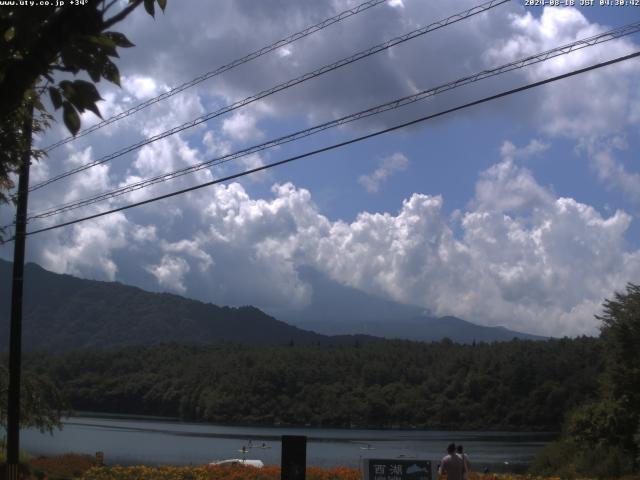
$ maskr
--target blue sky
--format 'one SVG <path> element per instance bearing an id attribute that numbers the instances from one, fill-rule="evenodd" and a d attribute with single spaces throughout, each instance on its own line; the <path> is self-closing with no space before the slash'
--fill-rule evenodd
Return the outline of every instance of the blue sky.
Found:
<path id="1" fill-rule="evenodd" d="M 638 134 L 640 119 L 639 61 L 632 61 L 566 80 L 215 187 L 30 238 L 27 257 L 49 269 L 88 278 L 115 280 L 154 290 L 168 291 L 219 304 L 251 304 L 264 308 L 304 308 L 314 292 L 298 275 L 297 268 L 310 266 L 339 283 L 398 302 L 417 305 L 438 315 L 456 315 L 471 321 L 549 335 L 597 334 L 596 315 L 603 300 L 640 277 Z M 32 194 L 30 211 L 37 211 L 192 164 L 617 27 L 640 19 L 640 10 L 632 7 L 529 7 L 515 1 L 292 88 Z M 105 118 L 358 3 L 354 1 L 222 0 L 214 7 L 204 0 L 170 5 L 155 20 L 139 11 L 120 27 L 137 46 L 121 53 L 122 89 L 100 84 Z M 479 3 L 393 0 L 192 88 L 138 114 L 60 148 L 33 168 L 33 181 L 39 181 L 400 34 L 447 17 Z M 69 212 L 51 220 L 34 222 L 32 229 L 199 183 L 354 137 L 505 90 L 635 51 L 640 41 L 634 35 L 448 92 L 405 108 L 330 131 L 215 169 L 206 170 L 80 211 Z M 58 123 L 39 142 L 44 146 L 66 135 Z M 1 219 L 9 221 L 12 213 L 4 207 Z M 9 259 L 12 250 L 4 246 L 0 254 Z M 89 113 L 84 124 L 97 122 Z"/>

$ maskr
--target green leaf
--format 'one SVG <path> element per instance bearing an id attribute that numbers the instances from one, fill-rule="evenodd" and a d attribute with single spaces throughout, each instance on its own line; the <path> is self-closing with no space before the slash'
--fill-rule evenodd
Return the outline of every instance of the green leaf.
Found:
<path id="1" fill-rule="evenodd" d="M 89 42 L 100 46 L 101 47 L 105 47 L 108 49 L 114 49 L 117 45 L 113 39 L 106 35 L 94 35 L 90 36 L 85 37 Z"/>
<path id="2" fill-rule="evenodd" d="M 99 82 L 101 77 L 101 72 L 97 65 L 91 65 L 86 67 L 87 72 L 92 80 L 92 81 L 97 82 Z"/>
<path id="3" fill-rule="evenodd" d="M 101 98 L 94 84 L 83 80 L 76 80 L 72 82 L 66 80 L 59 83 L 60 89 L 66 100 L 72 104 L 77 111 L 81 113 L 88 109 L 96 114 L 96 115 L 101 116 L 96 104 Z"/>
<path id="4" fill-rule="evenodd" d="M 64 101 L 62 107 L 63 105 L 63 119 L 66 126 L 71 133 L 75 136 L 79 130 L 81 124 L 80 117 L 71 103 L 67 101 Z"/>
<path id="5" fill-rule="evenodd" d="M 93 83 L 81 80 L 76 80 L 74 83 L 74 89 L 75 93 L 74 97 L 70 99 L 76 108 L 81 112 L 85 109 L 90 110 L 99 117 L 102 118 L 101 114 L 96 104 L 96 102 L 102 99 Z"/>
<path id="6" fill-rule="evenodd" d="M 88 104 L 86 105 L 86 109 L 90 111 L 100 118 L 101 119 L 103 118 L 99 109 L 95 102 L 94 103 Z"/>
<path id="7" fill-rule="evenodd" d="M 73 83 L 74 88 L 78 94 L 92 102 L 102 99 L 96 88 L 94 84 L 90 82 L 82 80 L 75 80 Z"/>
<path id="8" fill-rule="evenodd" d="M 58 110 L 62 105 L 62 97 L 58 88 L 54 87 L 49 87 L 49 95 L 55 110 Z"/>
<path id="9" fill-rule="evenodd" d="M 102 54 L 102 55 L 115 53 L 116 49 L 116 45 L 114 41 L 100 33 L 96 35 L 76 35 L 69 46 L 75 55 L 74 59 L 79 63 L 88 63 L 92 57 L 97 54 Z"/>
<path id="10" fill-rule="evenodd" d="M 60 53 L 62 62 L 65 68 L 70 68 L 76 73 L 78 72 L 81 66 L 85 69 L 84 65 L 88 62 L 88 56 L 83 52 L 75 45 L 70 45 L 70 46 L 63 48 Z"/>
<path id="11" fill-rule="evenodd" d="M 157 0 L 157 2 L 159 6 L 164 13 L 165 10 L 167 1 L 165 0 Z"/>
<path id="12" fill-rule="evenodd" d="M 120 86 L 120 76 L 119 71 L 115 64 L 108 59 L 102 66 L 102 76 L 107 80 L 119 86 Z"/>
<path id="13" fill-rule="evenodd" d="M 103 35 L 111 39 L 118 47 L 127 48 L 136 46 L 123 34 L 119 32 L 105 32 Z"/>
<path id="14" fill-rule="evenodd" d="M 46 111 L 40 100 L 40 95 L 33 89 L 29 89 L 24 92 L 23 99 L 32 104 L 37 110 L 42 111 Z"/>
<path id="15" fill-rule="evenodd" d="M 4 39 L 7 43 L 11 41 L 15 36 L 15 27 L 13 26 L 9 27 L 4 33 Z"/>
<path id="16" fill-rule="evenodd" d="M 154 4 L 154 0 L 144 0 L 144 7 L 148 14 L 154 17 L 155 11 Z"/>
<path id="17" fill-rule="evenodd" d="M 75 95 L 74 87 L 72 82 L 67 80 L 62 80 L 64 81 L 59 82 L 59 87 L 62 93 L 65 97 L 65 98 L 70 99 Z"/>

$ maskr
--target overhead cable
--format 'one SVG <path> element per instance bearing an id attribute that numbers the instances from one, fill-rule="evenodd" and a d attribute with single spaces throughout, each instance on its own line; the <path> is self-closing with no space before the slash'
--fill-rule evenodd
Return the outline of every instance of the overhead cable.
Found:
<path id="1" fill-rule="evenodd" d="M 120 187 L 88 198 L 71 202 L 37 213 L 30 214 L 28 220 L 45 218 L 110 199 L 160 183 L 174 179 L 213 166 L 220 165 L 245 156 L 316 134 L 325 130 L 405 106 L 441 93 L 491 77 L 535 64 L 588 47 L 626 36 L 640 31 L 640 21 L 625 26 L 567 44 L 490 69 L 486 70 L 407 96 L 364 110 L 274 139 L 203 162 Z"/>
<path id="2" fill-rule="evenodd" d="M 492 101 L 537 87 L 624 61 L 640 56 L 640 50 L 636 52 L 607 61 L 535 82 L 490 96 L 436 113 L 355 138 L 318 149 L 238 173 L 180 190 L 123 206 L 83 217 L 74 220 L 27 232 L 28 236 L 68 226 L 147 204 L 186 193 L 262 171 L 298 160 L 336 149 L 416 124 L 451 113 Z"/>
<path id="3" fill-rule="evenodd" d="M 481 13 L 510 1 L 511 0 L 491 0 L 488 2 L 471 8 L 434 23 L 359 52 L 351 56 L 302 75 L 256 94 L 177 126 L 93 161 L 79 166 L 31 186 L 29 191 L 34 191 L 57 181 L 119 157 L 147 145 L 203 123 L 222 115 L 289 88 L 306 81 L 373 55 L 399 44 Z"/>
<path id="4" fill-rule="evenodd" d="M 329 26 L 387 1 L 388 0 L 369 0 L 361 4 L 322 21 L 305 29 L 257 50 L 218 68 L 197 77 L 157 96 L 147 100 L 127 110 L 123 111 L 79 132 L 74 136 L 69 136 L 44 148 L 44 152 L 49 152 L 60 146 L 86 135 L 138 112 L 202 82 L 269 53 L 315 33 Z"/>

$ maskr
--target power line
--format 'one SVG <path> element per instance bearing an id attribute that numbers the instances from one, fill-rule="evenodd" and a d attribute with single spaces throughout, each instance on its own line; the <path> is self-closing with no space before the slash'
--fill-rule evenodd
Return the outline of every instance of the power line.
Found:
<path id="1" fill-rule="evenodd" d="M 580 49 L 599 44 L 640 31 L 640 21 L 619 28 L 583 39 L 497 67 L 479 72 L 442 85 L 352 114 L 302 130 L 216 158 L 164 174 L 153 177 L 87 198 L 51 208 L 43 212 L 31 214 L 28 220 L 46 218 L 116 197 L 195 172 L 211 166 L 219 165 L 270 148 L 297 140 L 323 131 L 332 128 L 398 108 L 430 97 L 440 93 L 484 79 L 545 61 Z"/>
<path id="2" fill-rule="evenodd" d="M 125 111 L 119 113 L 79 132 L 75 136 L 71 135 L 48 146 L 44 150 L 49 152 L 60 146 L 79 138 L 138 112 L 149 106 L 159 102 L 213 77 L 221 74 L 234 68 L 301 39 L 352 16 L 362 12 L 387 1 L 388 0 L 369 0 L 353 8 L 344 11 L 307 28 L 244 56 L 214 70 L 201 75 L 153 98 L 147 100 Z"/>
<path id="3" fill-rule="evenodd" d="M 224 182 L 281 165 L 339 148 L 371 138 L 435 118 L 451 113 L 478 105 L 553 82 L 627 60 L 640 56 L 640 50 L 633 53 L 563 74 L 506 91 L 436 113 L 426 116 L 372 133 L 308 152 L 232 175 L 170 193 L 102 212 L 59 224 L 27 232 L 27 236 L 60 228 L 151 203 L 216 184 Z"/>
<path id="4" fill-rule="evenodd" d="M 378 53 L 399 44 L 460 21 L 488 10 L 510 1 L 511 0 L 491 0 L 485 3 L 471 8 L 434 23 L 359 52 L 351 56 L 302 75 L 222 108 L 204 115 L 122 149 L 92 162 L 87 163 L 31 186 L 30 191 L 34 191 L 59 180 L 104 163 L 157 141 L 210 120 L 214 118 L 237 109 L 306 81 Z"/>
<path id="5" fill-rule="evenodd" d="M 266 90 L 185 123 L 101 158 L 97 160 L 80 166 L 31 186 L 30 191 L 36 190 L 56 181 L 74 174 L 104 163 L 149 144 L 205 122 L 219 116 L 291 87 L 308 80 L 350 64 L 422 35 L 473 16 L 505 3 L 511 0 L 492 0 L 483 4 L 476 6 L 424 27 L 420 28 L 367 49 L 328 65 L 324 66 Z"/>

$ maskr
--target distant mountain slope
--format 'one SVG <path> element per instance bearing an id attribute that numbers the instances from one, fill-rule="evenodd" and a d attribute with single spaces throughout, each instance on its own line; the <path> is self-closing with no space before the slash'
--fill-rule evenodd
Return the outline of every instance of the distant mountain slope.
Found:
<path id="1" fill-rule="evenodd" d="M 299 325 L 312 323 L 317 324 L 328 322 L 332 324 L 361 325 L 365 322 L 373 322 L 394 321 L 401 318 L 410 318 L 419 316 L 424 313 L 424 309 L 420 307 L 402 304 L 365 293 L 355 288 L 343 285 L 329 278 L 324 274 L 310 267 L 302 267 L 297 270 L 299 278 L 312 287 L 313 294 L 310 303 L 302 309 L 296 310 L 270 310 L 269 313 L 289 323 Z"/>
<path id="2" fill-rule="evenodd" d="M 404 339 L 429 342 L 438 341 L 446 337 L 458 343 L 509 341 L 515 338 L 526 340 L 544 340 L 548 338 L 510 330 L 500 326 L 496 327 L 487 327 L 478 325 L 453 316 L 437 317 L 420 316 L 411 318 L 399 319 L 392 322 L 374 322 L 374 321 L 349 324 L 338 322 L 308 322 L 299 324 L 300 327 L 322 333 L 330 332 L 335 335 L 356 334 L 363 334 L 392 339 Z"/>
<path id="3" fill-rule="evenodd" d="M 545 337 L 509 330 L 503 327 L 485 327 L 452 316 L 440 317 L 432 317 L 420 307 L 402 304 L 367 294 L 357 289 L 339 284 L 316 270 L 307 267 L 298 270 L 300 278 L 311 286 L 313 290 L 312 302 L 304 308 L 297 310 L 273 310 L 269 312 L 278 318 L 302 328 L 325 334 L 367 334 L 379 337 L 407 339 L 419 341 L 438 341 L 446 337 L 458 343 L 508 341 L 514 338 L 534 340 L 543 340 Z"/>
<path id="4" fill-rule="evenodd" d="M 30 263 L 25 266 L 25 277 L 23 335 L 23 349 L 28 350 L 60 351 L 79 348 L 102 348 L 127 345 L 151 345 L 165 343 L 207 344 L 226 341 L 250 344 L 268 344 L 349 343 L 372 340 L 364 336 L 331 337 L 300 329 L 275 319 L 254 307 L 220 307 L 166 293 L 152 293 L 133 287 L 114 282 L 104 282 L 80 279 L 47 271 L 35 264 Z M 7 350 L 9 328 L 11 263 L 0 260 L 0 350 Z"/>

